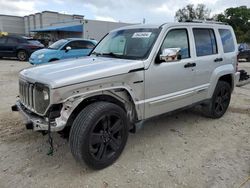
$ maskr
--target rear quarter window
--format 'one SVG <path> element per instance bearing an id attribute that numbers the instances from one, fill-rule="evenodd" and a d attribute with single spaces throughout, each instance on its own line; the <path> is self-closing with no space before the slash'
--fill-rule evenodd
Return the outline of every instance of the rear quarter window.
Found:
<path id="1" fill-rule="evenodd" d="M 219 29 L 219 31 L 223 47 L 224 53 L 234 52 L 235 50 L 235 46 L 232 33 L 231 32 L 229 29 Z"/>

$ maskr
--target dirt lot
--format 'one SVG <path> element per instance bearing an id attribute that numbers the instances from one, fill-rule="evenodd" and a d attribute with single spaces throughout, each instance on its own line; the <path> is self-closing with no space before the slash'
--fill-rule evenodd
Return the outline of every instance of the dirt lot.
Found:
<path id="1" fill-rule="evenodd" d="M 23 187 L 99 187 L 103 188 L 112 187 L 174 187 L 189 188 L 199 187 L 238 188 L 250 175 L 250 85 L 235 89 L 229 109 L 224 117 L 218 120 L 214 120 L 202 117 L 197 109 L 191 109 L 169 116 L 163 116 L 147 121 L 142 129 L 135 135 L 131 134 L 124 152 L 115 164 L 101 171 L 93 171 L 76 163 L 71 154 L 67 141 L 54 134 L 56 151 L 53 156 L 46 156 L 48 150 L 47 137 L 25 129 L 20 114 L 11 112 L 10 107 L 14 104 L 18 89 L 17 81 L 18 73 L 22 68 L 29 67 L 28 63 L 6 60 L 0 60 L 0 95 L 1 99 L 0 112 L 0 188 Z M 250 73 L 250 63 L 242 63 L 240 67 L 245 67 Z M 249 181 L 242 187 L 250 187 Z"/>

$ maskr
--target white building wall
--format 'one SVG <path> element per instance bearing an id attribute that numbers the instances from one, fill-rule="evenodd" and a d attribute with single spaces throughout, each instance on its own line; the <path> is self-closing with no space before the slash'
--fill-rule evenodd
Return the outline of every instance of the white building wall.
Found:
<path id="1" fill-rule="evenodd" d="M 27 35 L 28 37 L 29 33 L 29 18 L 30 17 L 26 16 L 24 18 L 24 25 L 25 35 Z"/>
<path id="2" fill-rule="evenodd" d="M 84 23 L 83 30 L 84 30 L 83 34 L 83 38 L 88 39 L 94 39 L 99 41 L 100 40 L 110 31 L 114 29 L 115 29 L 126 26 L 130 25 L 134 25 L 132 24 L 116 22 L 99 21 L 95 20 L 85 20 Z"/>
<path id="3" fill-rule="evenodd" d="M 25 32 L 24 27 L 24 18 L 22 17 L 14 16 L 4 15 L 0 15 L 0 31 L 3 32 L 7 32 L 11 34 L 17 34 L 24 35 Z"/>
<path id="4" fill-rule="evenodd" d="M 29 30 L 34 30 L 35 28 L 35 16 L 33 15 L 29 15 Z"/>
<path id="5" fill-rule="evenodd" d="M 42 24 L 41 21 L 42 21 L 41 17 L 41 13 L 36 13 L 35 16 L 35 28 L 38 29 L 42 28 Z"/>

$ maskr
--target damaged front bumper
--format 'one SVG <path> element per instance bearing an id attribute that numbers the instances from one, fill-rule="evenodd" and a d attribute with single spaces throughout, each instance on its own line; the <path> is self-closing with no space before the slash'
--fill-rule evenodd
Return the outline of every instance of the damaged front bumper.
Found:
<path id="1" fill-rule="evenodd" d="M 12 111 L 17 111 L 21 113 L 25 120 L 25 124 L 27 129 L 31 129 L 35 131 L 48 131 L 49 123 L 49 118 L 47 117 L 42 117 L 32 112 L 28 109 L 18 100 L 15 105 L 12 106 Z M 66 121 L 62 120 L 59 116 L 59 118 L 56 118 L 50 121 L 51 129 L 52 132 L 57 132 L 63 130 L 66 125 Z"/>

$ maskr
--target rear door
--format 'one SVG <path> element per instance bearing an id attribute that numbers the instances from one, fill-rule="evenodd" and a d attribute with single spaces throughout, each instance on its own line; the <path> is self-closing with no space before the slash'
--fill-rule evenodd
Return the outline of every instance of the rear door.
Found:
<path id="1" fill-rule="evenodd" d="M 16 55 L 16 51 L 18 43 L 18 39 L 11 37 L 9 37 L 8 36 L 7 41 L 5 44 L 5 52 L 6 56 L 13 57 L 17 56 Z"/>
<path id="2" fill-rule="evenodd" d="M 195 46 L 195 55 L 194 60 L 196 64 L 195 73 L 195 78 L 194 83 L 196 87 L 196 91 L 194 95 L 194 103 L 206 99 L 208 95 L 208 89 L 210 85 L 210 79 L 212 74 L 216 67 L 220 66 L 219 65 L 223 60 L 222 54 L 219 53 L 218 49 L 218 45 L 216 37 L 216 31 L 212 28 L 194 28 L 196 27 L 192 28 L 193 35 L 193 39 Z"/>

